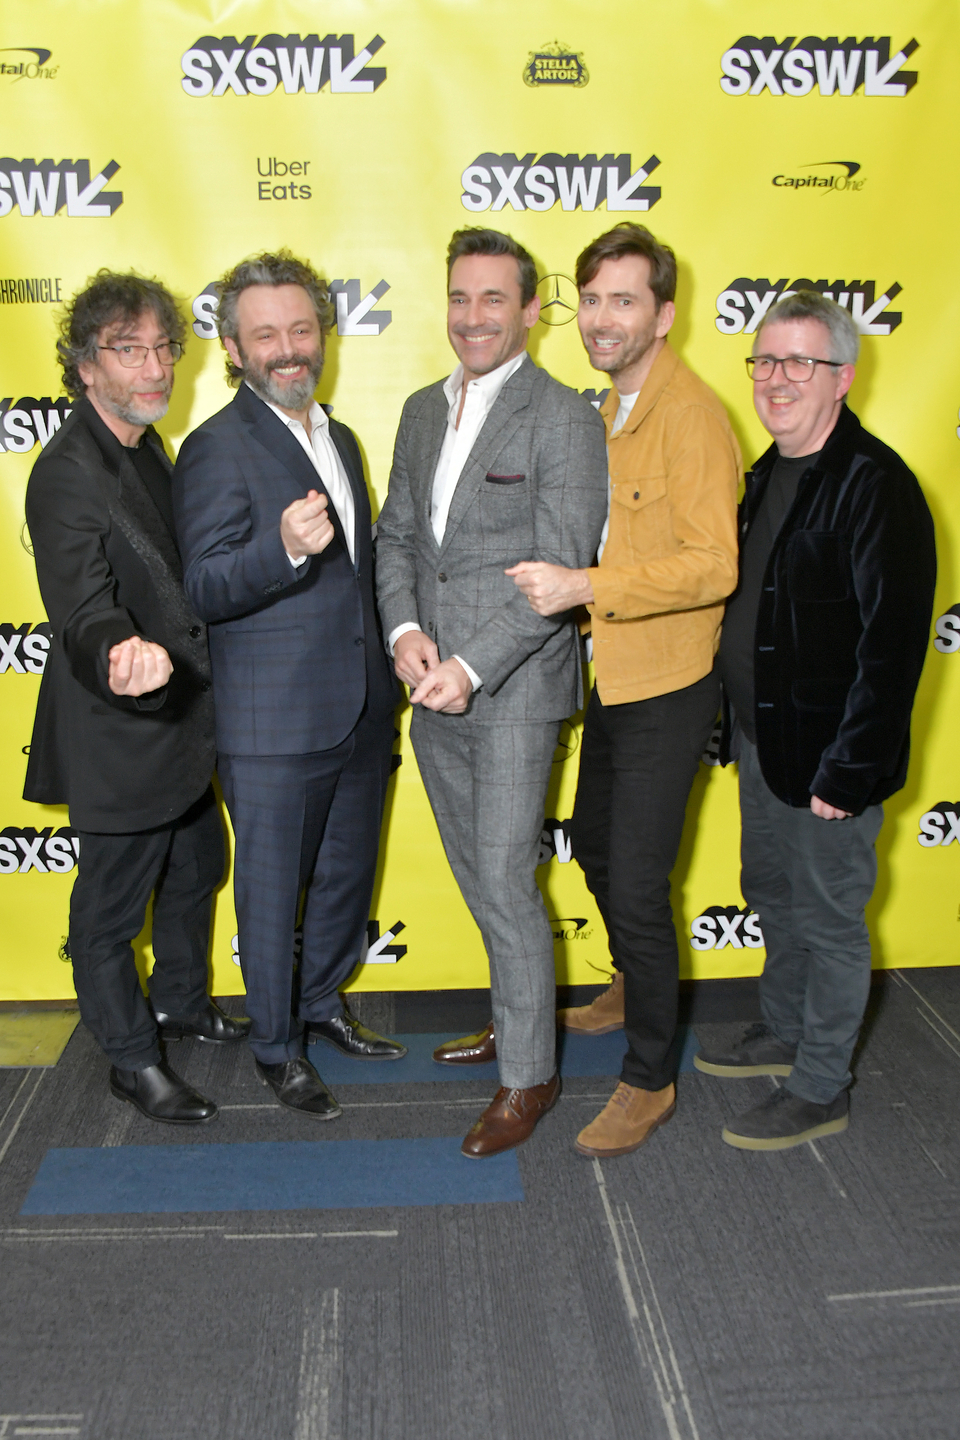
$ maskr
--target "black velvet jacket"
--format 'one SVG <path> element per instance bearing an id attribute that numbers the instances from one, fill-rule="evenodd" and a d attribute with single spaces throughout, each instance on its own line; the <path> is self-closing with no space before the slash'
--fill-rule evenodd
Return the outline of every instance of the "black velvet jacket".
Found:
<path id="1" fill-rule="evenodd" d="M 772 792 L 791 807 L 807 808 L 811 795 L 854 814 L 882 801 L 904 785 L 908 763 L 910 714 L 929 639 L 936 571 L 933 522 L 917 480 L 895 452 L 864 430 L 855 415 L 844 405 L 834 429 L 812 467 L 802 477 L 767 564 L 756 627 L 754 657 L 757 749 L 763 775 Z M 762 500 L 777 453 L 772 445 L 748 475 L 739 517 L 741 547 Z M 730 760 L 730 708 L 725 704 L 721 764 Z"/>

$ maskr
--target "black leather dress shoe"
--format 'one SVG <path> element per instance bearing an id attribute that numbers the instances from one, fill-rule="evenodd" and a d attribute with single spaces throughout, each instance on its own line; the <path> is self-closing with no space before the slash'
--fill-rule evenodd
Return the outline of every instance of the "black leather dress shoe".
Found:
<path id="1" fill-rule="evenodd" d="M 376 1060 L 397 1060 L 407 1054 L 407 1047 L 395 1041 L 379 1035 L 362 1024 L 346 1008 L 341 1015 L 324 1021 L 308 1021 L 306 1027 L 308 1045 L 320 1040 L 325 1041 L 343 1054 L 353 1058 Z"/>
<path id="2" fill-rule="evenodd" d="M 247 1018 L 236 1018 L 228 1016 L 220 1010 L 213 1000 L 208 1000 L 205 1008 L 192 1017 L 180 1018 L 172 1017 L 158 1010 L 153 1011 L 160 1030 L 161 1039 L 168 1042 L 189 1038 L 196 1038 L 209 1043 L 222 1044 L 241 1041 L 247 1038 L 252 1022 Z"/>
<path id="3" fill-rule="evenodd" d="M 199 1124 L 213 1119 L 219 1114 L 217 1105 L 192 1088 L 162 1062 L 141 1070 L 129 1070 L 111 1067 L 110 1076 L 110 1089 L 114 1096 L 133 1105 L 147 1118 L 169 1124 Z"/>
<path id="4" fill-rule="evenodd" d="M 280 1104 L 321 1120 L 332 1120 L 342 1114 L 342 1109 L 313 1067 L 303 1056 L 276 1065 L 255 1061 L 256 1069 L 263 1084 L 273 1090 Z"/>

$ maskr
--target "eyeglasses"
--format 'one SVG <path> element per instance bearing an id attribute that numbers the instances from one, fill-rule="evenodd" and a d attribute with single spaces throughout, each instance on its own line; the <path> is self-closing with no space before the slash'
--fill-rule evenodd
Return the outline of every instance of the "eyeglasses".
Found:
<path id="1" fill-rule="evenodd" d="M 784 376 L 789 381 L 800 383 L 808 382 L 815 372 L 815 366 L 820 365 L 837 366 L 842 362 L 835 362 L 803 356 L 774 357 L 770 356 L 749 356 L 745 361 L 748 374 L 753 381 L 765 381 L 773 376 L 778 365 L 782 366 Z"/>
<path id="2" fill-rule="evenodd" d="M 174 365 L 183 355 L 183 345 L 175 341 L 165 341 L 153 347 L 138 345 L 98 346 L 102 350 L 109 350 L 117 355 L 120 365 L 125 368 L 138 368 L 143 366 L 146 361 L 148 353 L 155 352 L 160 363 L 164 365 Z"/>

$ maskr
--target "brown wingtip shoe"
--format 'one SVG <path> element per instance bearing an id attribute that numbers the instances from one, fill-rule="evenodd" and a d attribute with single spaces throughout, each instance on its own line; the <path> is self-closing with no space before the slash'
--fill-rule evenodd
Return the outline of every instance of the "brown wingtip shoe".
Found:
<path id="1" fill-rule="evenodd" d="M 597 1035 L 610 1033 L 624 1027 L 624 980 L 622 972 L 615 970 L 610 986 L 588 1005 L 557 1010 L 558 1025 L 567 1031 Z"/>
<path id="2" fill-rule="evenodd" d="M 462 1144 L 462 1153 L 471 1158 L 483 1158 L 518 1146 L 530 1137 L 539 1120 L 555 1105 L 560 1093 L 560 1078 L 557 1073 L 551 1079 L 537 1086 L 526 1088 L 499 1088 L 493 1100 L 468 1133 Z"/>
<path id="3" fill-rule="evenodd" d="M 474 1035 L 442 1043 L 433 1053 L 433 1059 L 438 1063 L 463 1065 L 487 1063 L 496 1059 L 496 1050 L 493 1021 L 484 1030 Z"/>
<path id="4" fill-rule="evenodd" d="M 574 1148 L 582 1155 L 602 1158 L 623 1155 L 634 1151 L 646 1142 L 655 1130 L 671 1118 L 676 1108 L 676 1091 L 673 1083 L 658 1091 L 647 1091 L 621 1082 L 604 1109 L 578 1136 Z"/>

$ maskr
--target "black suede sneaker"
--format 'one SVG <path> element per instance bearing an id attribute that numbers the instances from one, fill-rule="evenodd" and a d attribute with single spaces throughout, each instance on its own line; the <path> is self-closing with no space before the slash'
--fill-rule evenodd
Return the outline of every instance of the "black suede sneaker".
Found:
<path id="1" fill-rule="evenodd" d="M 796 1059 L 796 1047 L 785 1044 L 762 1022 L 752 1024 L 736 1041 L 724 1048 L 701 1050 L 694 1058 L 694 1066 L 702 1072 L 727 1078 L 743 1078 L 762 1075 L 789 1076 Z"/>
<path id="2" fill-rule="evenodd" d="M 780 1087 L 759 1104 L 729 1123 L 722 1131 L 722 1139 L 733 1147 L 751 1150 L 783 1150 L 846 1129 L 848 1125 L 849 1095 L 845 1089 L 828 1104 L 818 1104 L 803 1099 Z"/>

